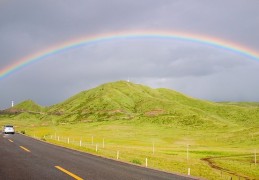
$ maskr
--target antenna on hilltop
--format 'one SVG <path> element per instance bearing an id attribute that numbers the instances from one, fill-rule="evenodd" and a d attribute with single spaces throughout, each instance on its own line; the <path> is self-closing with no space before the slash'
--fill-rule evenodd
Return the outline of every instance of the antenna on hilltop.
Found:
<path id="1" fill-rule="evenodd" d="M 14 101 L 11 101 L 12 108 L 14 105 Z"/>

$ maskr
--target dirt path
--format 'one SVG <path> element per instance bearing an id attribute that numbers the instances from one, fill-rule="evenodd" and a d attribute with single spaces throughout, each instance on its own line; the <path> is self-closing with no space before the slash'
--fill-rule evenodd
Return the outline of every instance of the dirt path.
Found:
<path id="1" fill-rule="evenodd" d="M 251 154 L 243 154 L 241 155 L 225 156 L 217 157 L 213 157 L 203 158 L 200 160 L 207 162 L 210 167 L 217 170 L 227 173 L 234 176 L 248 180 L 249 180 L 253 179 L 249 177 L 242 174 L 240 174 L 236 172 L 230 170 L 219 166 L 212 160 L 214 159 L 218 159 L 223 158 L 243 156 L 251 156 Z"/>

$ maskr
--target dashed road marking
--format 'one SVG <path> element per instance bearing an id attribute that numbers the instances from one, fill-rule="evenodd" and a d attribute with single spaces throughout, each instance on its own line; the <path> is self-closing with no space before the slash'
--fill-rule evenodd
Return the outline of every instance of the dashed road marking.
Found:
<path id="1" fill-rule="evenodd" d="M 8 139 L 9 141 L 13 143 L 14 142 L 10 139 Z"/>
<path id="2" fill-rule="evenodd" d="M 22 146 L 20 146 L 20 148 L 28 152 L 32 152 L 30 150 Z"/>
<path id="3" fill-rule="evenodd" d="M 56 166 L 54 167 L 65 173 L 77 180 L 84 180 L 82 178 L 74 174 L 63 168 L 59 166 Z"/>

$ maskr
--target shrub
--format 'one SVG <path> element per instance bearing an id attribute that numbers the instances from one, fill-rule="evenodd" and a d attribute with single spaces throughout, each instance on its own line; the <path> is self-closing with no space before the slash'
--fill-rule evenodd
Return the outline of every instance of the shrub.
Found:
<path id="1" fill-rule="evenodd" d="M 142 164 L 140 160 L 138 159 L 133 159 L 131 162 L 135 164 L 141 165 Z"/>

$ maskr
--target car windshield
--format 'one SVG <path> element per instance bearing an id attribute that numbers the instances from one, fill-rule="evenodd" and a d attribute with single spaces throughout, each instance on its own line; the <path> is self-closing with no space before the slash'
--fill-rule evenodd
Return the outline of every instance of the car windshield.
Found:
<path id="1" fill-rule="evenodd" d="M 13 126 L 11 125 L 7 125 L 4 127 L 8 127 L 13 128 Z"/>

